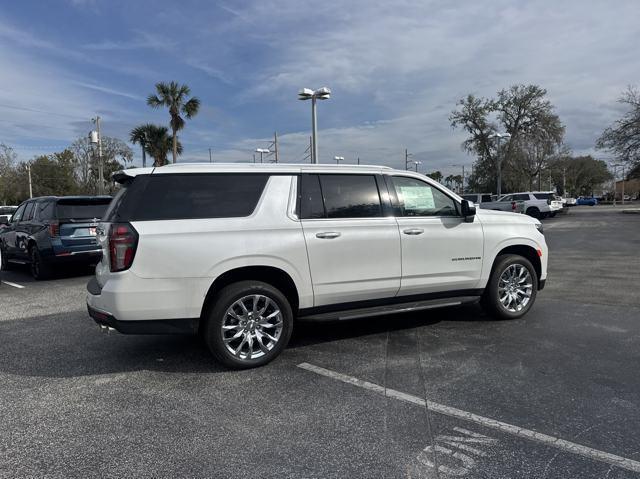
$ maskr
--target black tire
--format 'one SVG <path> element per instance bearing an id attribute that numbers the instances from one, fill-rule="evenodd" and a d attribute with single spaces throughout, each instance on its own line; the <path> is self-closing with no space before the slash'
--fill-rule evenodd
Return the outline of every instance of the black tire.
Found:
<path id="1" fill-rule="evenodd" d="M 526 213 L 527 215 L 537 219 L 540 219 L 540 210 L 536 207 L 529 207 L 528 209 L 527 207 Z"/>
<path id="2" fill-rule="evenodd" d="M 538 285 L 538 278 L 535 269 L 529 260 L 524 257 L 513 254 L 499 255 L 495 262 L 488 282 L 482 297 L 481 303 L 485 311 L 490 315 L 498 319 L 516 319 L 525 315 L 530 309 L 534 303 L 537 295 Z M 528 272 L 531 279 L 531 289 L 529 298 L 526 304 L 521 309 L 514 311 L 509 310 L 500 300 L 500 296 L 499 285 L 501 277 L 506 270 L 515 264 L 524 267 Z"/>
<path id="3" fill-rule="evenodd" d="M 557 212 L 558 211 L 553 211 L 555 212 L 552 212 L 548 215 L 552 218 L 554 218 L 556 216 Z"/>
<path id="4" fill-rule="evenodd" d="M 42 256 L 41 256 L 37 247 L 33 245 L 29 250 L 30 266 L 30 270 L 32 277 L 36 280 L 44 280 L 49 279 L 52 275 L 52 269 L 50 264 L 43 260 Z"/>
<path id="5" fill-rule="evenodd" d="M 12 264 L 8 262 L 8 258 L 6 252 L 0 248 L 0 270 L 3 271 L 8 271 L 12 269 L 12 267 L 11 269 Z"/>
<path id="6" fill-rule="evenodd" d="M 238 369 L 247 369 L 265 365 L 279 355 L 286 346 L 291 336 L 293 329 L 293 315 L 289 301 L 280 291 L 271 285 L 260 281 L 242 281 L 227 286 L 217 293 L 203 318 L 204 324 L 203 336 L 210 351 L 219 362 L 231 368 Z M 238 356 L 228 350 L 223 337 L 224 333 L 222 329 L 224 320 L 235 321 L 230 315 L 227 319 L 227 311 L 238 301 L 245 297 L 256 295 L 268 298 L 279 310 L 282 327 L 278 335 L 273 334 L 277 339 L 266 353 L 261 347 L 257 358 L 241 357 L 246 346 L 246 356 L 250 347 L 248 341 L 244 346 L 240 345 Z M 275 329 L 262 329 L 256 321 L 255 329 L 247 330 L 247 334 L 251 337 L 250 341 L 256 341 L 268 348 L 258 337 L 259 332 L 275 332 Z M 229 343 L 229 347 L 236 348 L 245 338 L 241 336 Z M 237 320 L 237 334 L 244 334 L 240 329 L 241 322 Z M 227 339 L 232 335 L 232 331 L 227 331 Z M 267 309 L 265 313 L 269 311 L 275 312 L 275 309 Z"/>

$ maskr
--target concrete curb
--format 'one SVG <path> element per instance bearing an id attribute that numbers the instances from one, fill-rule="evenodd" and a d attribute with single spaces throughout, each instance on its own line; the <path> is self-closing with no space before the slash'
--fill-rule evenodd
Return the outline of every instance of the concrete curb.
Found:
<path id="1" fill-rule="evenodd" d="M 640 214 L 640 208 L 635 208 L 637 209 L 625 209 L 621 211 L 622 213 L 627 214 Z"/>

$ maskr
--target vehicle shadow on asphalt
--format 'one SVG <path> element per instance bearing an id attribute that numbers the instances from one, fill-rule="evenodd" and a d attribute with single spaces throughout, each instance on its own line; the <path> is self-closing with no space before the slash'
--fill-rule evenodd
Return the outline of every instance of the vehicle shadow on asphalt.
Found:
<path id="1" fill-rule="evenodd" d="M 44 283 L 50 281 L 54 281 L 58 279 L 63 279 L 81 277 L 89 277 L 95 274 L 95 265 L 73 264 L 60 266 L 55 269 L 50 279 L 37 281 L 30 275 L 29 265 L 17 264 L 12 264 L 10 270 L 2 271 L 2 279 L 15 282 L 22 284 L 33 283 Z"/>
<path id="2" fill-rule="evenodd" d="M 486 315 L 477 303 L 467 305 L 406 313 L 342 321 L 319 322 L 299 321 L 296 325 L 288 348 L 298 348 L 321 343 L 379 334 L 386 332 L 405 330 L 434 325 L 443 321 L 469 322 L 488 321 L 498 321 Z"/>
<path id="3" fill-rule="evenodd" d="M 106 334 L 101 332 L 81 310 L 73 313 L 57 314 L 5 321 L 0 321 L 0 372 L 22 376 L 68 378 L 97 375 L 134 372 L 143 370 L 170 373 L 218 373 L 230 370 L 216 362 L 199 336 L 125 335 L 115 332 Z M 347 321 L 318 323 L 298 322 L 288 348 L 297 349 L 328 342 L 380 334 L 389 331 L 408 330 L 433 325 L 442 321 L 468 322 L 493 321 L 482 313 L 477 305 L 465 306 Z"/>

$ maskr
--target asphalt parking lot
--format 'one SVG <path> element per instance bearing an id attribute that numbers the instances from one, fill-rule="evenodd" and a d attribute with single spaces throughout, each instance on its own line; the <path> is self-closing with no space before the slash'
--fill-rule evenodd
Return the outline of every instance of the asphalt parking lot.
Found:
<path id="1" fill-rule="evenodd" d="M 269 366 L 249 371 L 228 371 L 214 363 L 203 345 L 195 338 L 101 334 L 86 313 L 83 290 L 89 277 L 76 271 L 50 281 L 33 283 L 25 269 L 4 273 L 0 296 L 0 477 L 315 477 L 620 478 L 640 477 L 640 296 L 638 290 L 640 215 L 624 215 L 612 207 L 573 207 L 568 214 L 544 221 L 550 251 L 549 278 L 532 311 L 523 320 L 495 321 L 483 316 L 477 305 L 333 324 L 298 324 L 289 348 Z"/>

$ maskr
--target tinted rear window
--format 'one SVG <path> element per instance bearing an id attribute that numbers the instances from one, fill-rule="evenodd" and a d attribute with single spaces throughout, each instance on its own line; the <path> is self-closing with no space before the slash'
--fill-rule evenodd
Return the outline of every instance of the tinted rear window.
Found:
<path id="1" fill-rule="evenodd" d="M 85 219 L 102 218 L 110 202 L 110 198 L 101 198 L 101 199 L 73 200 L 59 200 L 56 209 L 56 217 L 62 219 Z"/>
<path id="2" fill-rule="evenodd" d="M 477 195 L 462 195 L 462 198 L 468 201 L 475 202 L 477 201 Z"/>
<path id="3" fill-rule="evenodd" d="M 536 199 L 542 200 L 553 199 L 554 199 L 552 194 L 548 193 L 535 193 L 534 195 Z"/>
<path id="4" fill-rule="evenodd" d="M 265 174 L 158 174 L 149 176 L 144 191 L 133 212 L 132 219 L 140 221 L 153 220 L 243 217 L 251 215 L 256 207 L 269 176 Z M 128 199 L 130 193 L 125 194 Z M 136 183 L 128 188 L 133 188 Z"/>

